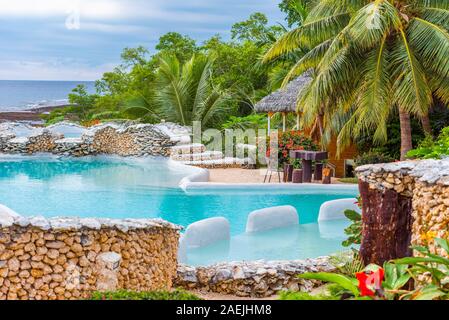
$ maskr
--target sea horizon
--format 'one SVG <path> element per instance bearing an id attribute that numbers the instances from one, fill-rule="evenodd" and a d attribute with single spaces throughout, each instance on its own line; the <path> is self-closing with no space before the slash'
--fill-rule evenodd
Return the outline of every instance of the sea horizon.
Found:
<path id="1" fill-rule="evenodd" d="M 68 104 L 68 95 L 77 85 L 82 84 L 87 87 L 88 92 L 92 93 L 95 92 L 95 81 L 65 80 L 0 80 L 0 112 L 4 112 L 25 111 L 43 107 L 62 106 Z"/>

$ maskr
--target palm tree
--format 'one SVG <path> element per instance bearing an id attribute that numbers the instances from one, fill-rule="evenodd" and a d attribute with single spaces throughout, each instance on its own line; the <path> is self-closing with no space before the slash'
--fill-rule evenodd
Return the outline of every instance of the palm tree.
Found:
<path id="1" fill-rule="evenodd" d="M 212 127 L 216 125 L 221 117 L 225 115 L 224 110 L 226 108 L 228 95 L 213 87 L 210 80 L 213 62 L 213 58 L 200 55 L 193 55 L 191 59 L 182 66 L 176 56 L 170 55 L 165 55 L 160 58 L 160 65 L 157 73 L 156 80 L 158 91 L 156 95 L 156 100 L 160 107 L 161 112 L 166 120 L 175 122 L 185 125 L 192 125 L 192 121 L 201 121 L 204 127 Z"/>
<path id="2" fill-rule="evenodd" d="M 296 63 L 287 76 L 285 82 L 308 70 L 313 70 L 313 80 L 307 88 L 301 92 L 298 106 L 304 114 L 304 124 L 309 125 L 320 115 L 322 124 L 329 130 L 338 131 L 338 140 L 340 149 L 348 145 L 352 139 L 374 131 L 374 142 L 381 143 L 387 140 L 386 122 L 391 115 L 398 111 L 401 125 L 401 159 L 405 158 L 406 154 L 412 147 L 410 117 L 415 116 L 420 118 L 428 131 L 428 112 L 434 95 L 446 103 L 449 101 L 449 0 L 320 0 L 311 10 L 304 24 L 282 36 L 263 58 L 266 62 L 295 50 L 299 47 L 307 47 L 310 51 Z"/>

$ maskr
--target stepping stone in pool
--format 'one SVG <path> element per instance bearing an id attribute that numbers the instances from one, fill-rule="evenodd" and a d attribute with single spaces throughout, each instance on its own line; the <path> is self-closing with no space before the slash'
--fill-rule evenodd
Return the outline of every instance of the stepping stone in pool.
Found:
<path id="1" fill-rule="evenodd" d="M 342 199 L 334 200 L 323 203 L 320 209 L 318 218 L 318 222 L 323 221 L 336 220 L 340 220 L 347 219 L 343 213 L 347 210 L 353 210 L 361 214 L 360 208 L 356 205 L 357 199 L 355 198 L 350 198 L 348 199 Z"/>
<path id="2" fill-rule="evenodd" d="M 198 248 L 207 246 L 217 242 L 230 239 L 230 226 L 229 222 L 226 218 L 222 217 L 215 217 L 212 218 L 201 220 L 191 224 L 187 227 L 185 232 L 182 238 L 182 244 L 186 249 L 194 248 Z"/>
<path id="3" fill-rule="evenodd" d="M 297 210 L 292 206 L 280 206 L 278 207 L 272 207 L 254 211 L 249 214 L 246 227 L 246 232 L 250 233 L 253 232 L 258 232 L 265 231 L 278 228 L 282 228 L 297 225 L 299 224 L 299 216 Z"/>

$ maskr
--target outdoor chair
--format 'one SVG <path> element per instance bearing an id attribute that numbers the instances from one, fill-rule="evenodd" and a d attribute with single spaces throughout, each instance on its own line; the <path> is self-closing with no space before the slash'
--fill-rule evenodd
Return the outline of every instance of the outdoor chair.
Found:
<path id="1" fill-rule="evenodd" d="M 271 183 L 271 181 L 273 173 L 277 173 L 278 177 L 279 183 L 281 183 L 281 172 L 283 172 L 283 170 L 279 168 L 278 163 L 277 161 L 273 161 L 273 160 L 267 157 L 266 159 L 267 165 L 267 170 L 264 179 L 264 183 L 266 183 L 268 178 L 268 183 Z"/>

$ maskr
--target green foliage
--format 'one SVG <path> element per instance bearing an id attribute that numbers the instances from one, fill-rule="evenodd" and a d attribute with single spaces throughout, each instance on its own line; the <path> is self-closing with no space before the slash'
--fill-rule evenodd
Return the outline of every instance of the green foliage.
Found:
<path id="1" fill-rule="evenodd" d="M 342 288 L 348 291 L 355 296 L 359 296 L 359 291 L 356 280 L 347 276 L 341 274 L 333 273 L 317 272 L 319 273 L 305 273 L 297 277 L 302 279 L 317 280 L 325 282 L 330 282 L 336 284 Z"/>
<path id="2" fill-rule="evenodd" d="M 353 245 L 360 245 L 362 240 L 362 232 L 363 228 L 362 215 L 357 212 L 353 210 L 345 210 L 344 214 L 346 218 L 350 220 L 351 222 L 350 226 L 345 229 L 344 232 L 349 238 L 342 242 L 343 247 L 349 247 Z M 357 204 L 361 210 L 362 207 L 361 197 L 357 197 Z"/>
<path id="3" fill-rule="evenodd" d="M 259 45 L 264 45 L 268 43 L 273 43 L 276 39 L 283 31 L 282 27 L 276 26 L 268 26 L 268 20 L 265 14 L 257 12 L 250 15 L 249 19 L 245 21 L 240 22 L 233 25 L 231 29 L 231 35 L 232 39 L 236 40 L 245 41 L 249 41 L 255 43 Z"/>
<path id="4" fill-rule="evenodd" d="M 266 117 L 265 115 L 256 114 L 252 114 L 245 117 L 240 117 L 232 116 L 222 125 L 222 129 L 243 129 L 241 130 L 250 129 L 256 129 L 254 130 L 266 128 L 267 124 Z"/>
<path id="5" fill-rule="evenodd" d="M 340 177 L 339 182 L 349 184 L 358 184 L 358 178 L 356 177 L 351 177 L 347 178 L 341 178 Z"/>
<path id="6" fill-rule="evenodd" d="M 281 167 L 286 163 L 290 163 L 290 150 L 303 150 L 314 151 L 318 150 L 318 146 L 314 142 L 313 140 L 306 136 L 300 131 L 288 131 L 284 132 L 280 132 L 278 138 L 278 160 Z"/>
<path id="7" fill-rule="evenodd" d="M 357 212 L 353 210 L 346 210 L 344 213 L 347 218 L 352 222 L 351 225 L 344 230 L 345 234 L 349 236 L 347 240 L 343 241 L 342 244 L 345 247 L 349 247 L 355 244 L 358 245 L 362 244 L 361 243 L 362 229 L 362 219 L 361 215 Z"/>
<path id="8" fill-rule="evenodd" d="M 92 293 L 90 300 L 202 300 L 193 294 L 183 290 L 165 291 L 159 291 L 141 292 L 122 290 L 111 292 L 96 292 Z"/>
<path id="9" fill-rule="evenodd" d="M 351 276 L 358 272 L 362 271 L 365 266 L 362 260 L 358 251 L 354 249 L 350 251 L 336 254 L 330 256 L 329 261 L 334 267 L 338 269 L 340 273 L 347 276 Z"/>
<path id="10" fill-rule="evenodd" d="M 298 107 L 303 116 L 303 122 L 306 127 L 311 127 L 316 123 L 318 114 L 323 118 L 324 128 L 323 137 L 328 141 L 332 135 L 338 135 L 338 151 L 340 152 L 355 140 L 366 135 L 371 135 L 375 144 L 382 145 L 395 136 L 388 134 L 387 125 L 391 115 L 398 115 L 398 109 L 419 119 L 428 115 L 433 102 L 433 94 L 444 103 L 449 103 L 449 83 L 446 78 L 449 71 L 447 60 L 449 53 L 449 25 L 445 22 L 449 15 L 449 7 L 438 0 L 438 11 L 431 7 L 436 4 L 432 1 L 350 1 L 333 1 L 321 0 L 312 2 L 312 8 L 303 23 L 280 37 L 276 43 L 264 56 L 264 62 L 273 61 L 296 51 L 300 48 L 309 48 L 308 52 L 297 60 L 290 70 L 287 80 L 313 69 L 313 81 L 300 93 Z M 404 150 L 410 147 L 408 130 L 402 130 L 402 139 Z M 409 129 L 409 121 L 403 120 L 402 128 Z"/>
<path id="11" fill-rule="evenodd" d="M 160 37 L 159 42 L 155 48 L 163 55 L 174 55 L 182 63 L 186 62 L 191 58 L 193 54 L 198 53 L 199 49 L 196 44 L 195 40 L 186 35 L 182 35 L 176 32 L 170 32 Z"/>
<path id="12" fill-rule="evenodd" d="M 356 166 L 360 166 L 368 164 L 388 163 L 394 161 L 394 159 L 389 156 L 385 154 L 374 151 L 369 151 L 369 152 L 359 155 L 355 160 Z"/>
<path id="13" fill-rule="evenodd" d="M 426 159 L 439 159 L 449 155 L 449 127 L 445 127 L 442 131 L 440 135 L 436 141 L 432 137 L 428 137 L 422 141 L 417 149 L 412 150 L 408 152 L 407 156 L 411 158 Z"/>
<path id="14" fill-rule="evenodd" d="M 161 113 L 166 120 L 179 123 L 185 125 L 192 125 L 192 121 L 201 121 L 203 127 L 208 128 L 217 126 L 228 109 L 227 103 L 227 95 L 211 85 L 210 78 L 212 71 L 213 59 L 202 55 L 193 55 L 191 59 L 183 64 L 174 56 L 169 55 L 161 57 L 160 62 L 160 66 L 157 75 L 157 85 L 159 89 L 156 96 L 156 100 L 161 109 Z"/>
<path id="15" fill-rule="evenodd" d="M 340 298 L 336 296 L 323 294 L 315 295 L 309 294 L 311 293 L 301 292 L 295 292 L 287 291 L 285 292 L 281 292 L 279 296 L 279 300 L 292 300 L 290 301 L 298 300 L 302 300 L 300 301 L 307 300 L 307 301 L 314 300 L 340 300 Z"/>
<path id="16" fill-rule="evenodd" d="M 429 243 L 445 252 L 445 256 L 437 254 L 435 254 L 435 250 L 431 250 L 429 246 L 416 246 L 412 248 L 419 253 L 419 256 L 402 258 L 392 262 L 399 267 L 404 268 L 405 265 L 410 276 L 416 282 L 415 290 L 402 292 L 402 298 L 407 299 L 416 299 L 420 300 L 431 299 L 449 299 L 449 285 L 448 281 L 449 277 L 449 259 L 445 257 L 449 254 L 449 243 L 448 239 L 436 238 L 434 240 L 430 240 Z M 426 277 L 422 277 L 425 275 L 430 278 L 430 282 L 426 282 Z"/>
<path id="17" fill-rule="evenodd" d="M 296 25 L 301 25 L 306 19 L 309 12 L 309 7 L 312 1 L 310 0 L 283 0 L 279 5 L 280 10 L 287 15 L 285 19 L 287 22 L 289 27 Z"/>
<path id="18" fill-rule="evenodd" d="M 382 268 L 375 265 L 369 265 L 361 271 L 354 270 L 352 274 L 328 273 L 308 273 L 298 276 L 303 279 L 317 280 L 334 284 L 329 296 L 333 298 L 337 296 L 343 299 L 406 300 L 449 300 L 449 259 L 445 257 L 449 252 L 449 240 L 440 238 L 436 238 L 429 241 L 428 246 L 419 246 L 411 248 L 418 253 L 415 257 L 409 257 L 393 260 L 384 264 Z M 330 297 L 321 295 L 316 297 L 299 293 L 298 297 L 302 299 L 325 299 Z M 442 250 L 445 254 L 436 254 L 430 245 Z M 295 297 L 294 293 L 285 293 L 285 297 Z"/>

